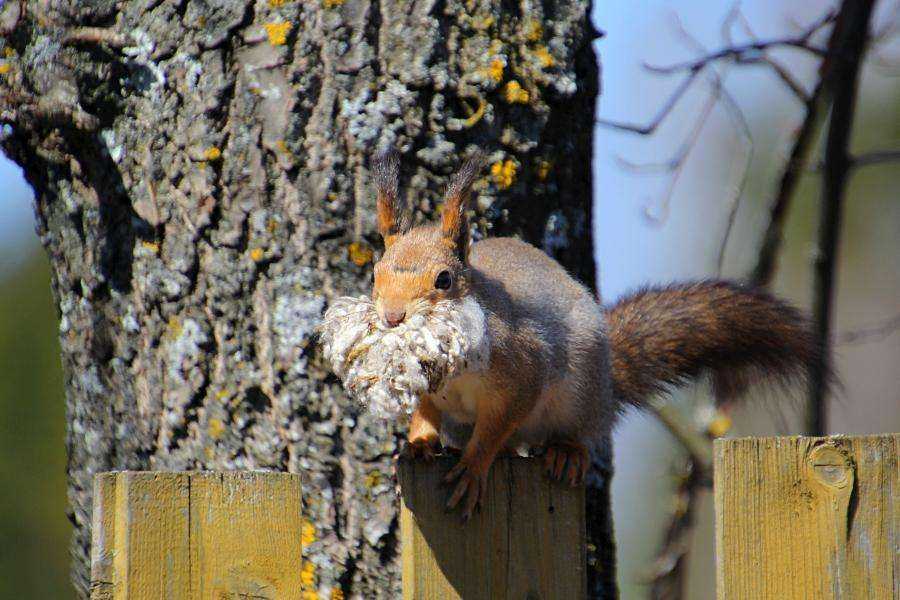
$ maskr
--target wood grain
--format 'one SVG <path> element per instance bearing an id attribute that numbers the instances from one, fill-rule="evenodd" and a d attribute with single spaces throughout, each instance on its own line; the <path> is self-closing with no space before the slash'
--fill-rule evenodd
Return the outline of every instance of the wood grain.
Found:
<path id="1" fill-rule="evenodd" d="M 728 439 L 715 441 L 715 498 L 717 542 L 717 587 L 719 600 L 744 599 L 900 599 L 900 433 L 877 436 L 813 438 L 801 437 Z"/>
<path id="2" fill-rule="evenodd" d="M 444 505 L 448 490 L 440 481 L 456 460 L 447 458 L 430 463 L 402 461 L 398 467 L 402 499 L 400 520 L 402 563 L 403 597 L 408 600 L 457 599 L 578 599 L 586 596 L 585 496 L 583 487 L 573 488 L 547 480 L 538 459 L 500 458 L 491 468 L 488 491 L 483 508 L 467 523 L 462 522 L 458 512 L 445 513 Z"/>
<path id="3" fill-rule="evenodd" d="M 120 472 L 100 474 L 95 481 L 91 597 L 95 600 L 120 599 L 228 599 L 232 598 L 289 599 L 302 597 L 301 531 L 302 527 L 300 481 L 298 475 L 258 472 L 196 473 Z"/>

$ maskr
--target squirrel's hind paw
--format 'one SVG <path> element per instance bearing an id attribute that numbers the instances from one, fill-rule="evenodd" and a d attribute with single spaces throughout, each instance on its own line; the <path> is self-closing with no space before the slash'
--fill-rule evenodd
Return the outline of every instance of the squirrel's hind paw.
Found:
<path id="1" fill-rule="evenodd" d="M 590 465 L 589 453 L 585 445 L 577 442 L 552 442 L 547 445 L 544 457 L 545 470 L 548 476 L 558 481 L 563 481 L 564 476 L 570 486 L 580 485 L 584 480 Z"/>

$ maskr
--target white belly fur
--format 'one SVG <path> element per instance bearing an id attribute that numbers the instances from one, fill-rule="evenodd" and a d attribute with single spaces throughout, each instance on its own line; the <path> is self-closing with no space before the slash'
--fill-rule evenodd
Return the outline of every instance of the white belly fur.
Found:
<path id="1" fill-rule="evenodd" d="M 481 373 L 473 372 L 468 372 L 452 379 L 435 395 L 434 401 L 438 408 L 460 423 L 474 423 L 476 414 L 476 404 L 478 397 L 486 394 L 486 383 Z"/>

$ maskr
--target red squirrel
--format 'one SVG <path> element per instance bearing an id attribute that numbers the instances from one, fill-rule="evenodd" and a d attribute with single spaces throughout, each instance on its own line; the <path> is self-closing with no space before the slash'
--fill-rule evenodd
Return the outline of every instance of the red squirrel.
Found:
<path id="1" fill-rule="evenodd" d="M 439 300 L 457 300 L 482 315 L 490 350 L 486 368 L 454 376 L 435 393 L 423 396 L 411 417 L 406 452 L 416 458 L 431 458 L 439 447 L 442 422 L 446 417 L 473 427 L 458 463 L 447 473 L 446 482 L 455 483 L 447 503 L 449 509 L 462 503 L 463 517 L 468 518 L 485 493 L 488 471 L 499 452 L 524 445 L 544 448 L 545 468 L 552 477 L 579 484 L 589 468 L 589 448 L 609 435 L 618 415 L 627 406 L 641 407 L 650 396 L 709 372 L 717 382 L 738 384 L 763 378 L 786 381 L 803 376 L 809 364 L 821 355 L 806 319 L 797 310 L 765 293 L 724 281 L 705 281 L 646 288 L 604 309 L 585 286 L 573 279 L 560 264 L 538 249 L 516 238 L 494 238 L 471 243 L 467 213 L 471 187 L 485 164 L 481 153 L 464 163 L 447 188 L 440 222 L 411 228 L 398 201 L 399 157 L 395 152 L 374 158 L 372 167 L 377 195 L 377 225 L 386 249 L 374 268 L 373 303 L 384 326 L 393 327 Z"/>

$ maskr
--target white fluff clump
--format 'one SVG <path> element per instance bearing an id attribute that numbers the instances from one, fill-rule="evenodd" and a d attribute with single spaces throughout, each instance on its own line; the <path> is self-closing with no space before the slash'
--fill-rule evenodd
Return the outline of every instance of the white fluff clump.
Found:
<path id="1" fill-rule="evenodd" d="M 485 332 L 485 316 L 478 303 L 473 298 L 439 301 L 426 311 L 412 315 L 395 328 L 386 328 L 381 324 L 372 301 L 365 297 L 340 297 L 329 307 L 319 328 L 320 340 L 324 355 L 350 395 L 376 415 L 387 418 L 410 413 L 416 408 L 420 394 L 436 392 L 451 378 L 465 371 L 477 371 L 485 367 L 489 357 L 489 347 Z"/>

